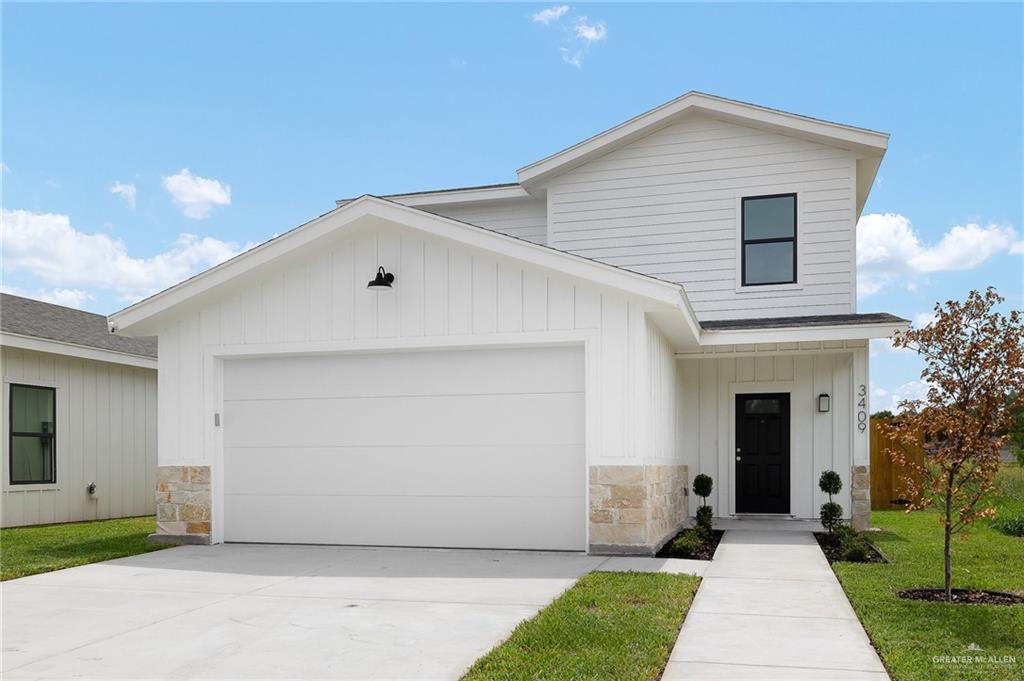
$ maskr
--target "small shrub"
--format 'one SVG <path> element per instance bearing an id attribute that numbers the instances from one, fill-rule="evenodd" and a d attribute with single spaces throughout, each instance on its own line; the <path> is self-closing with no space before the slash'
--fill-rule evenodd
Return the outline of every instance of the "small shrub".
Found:
<path id="1" fill-rule="evenodd" d="M 713 511 L 710 506 L 702 506 L 697 509 L 696 518 L 696 528 L 706 536 L 710 535 L 712 528 L 712 521 Z"/>
<path id="2" fill-rule="evenodd" d="M 841 477 L 835 471 L 825 470 L 819 478 L 819 488 L 828 495 L 829 501 L 821 506 L 820 513 L 820 519 L 824 528 L 831 534 L 840 526 L 843 512 L 842 506 L 833 501 L 833 495 L 838 494 L 842 487 Z"/>
<path id="3" fill-rule="evenodd" d="M 694 555 L 700 550 L 703 545 L 704 541 L 699 532 L 692 530 L 684 530 L 671 542 L 672 550 L 681 554 Z"/>
<path id="4" fill-rule="evenodd" d="M 710 476 L 703 474 L 698 474 L 693 481 L 693 492 L 705 501 L 701 501 L 703 506 L 708 496 L 712 493 L 713 485 L 713 481 Z"/>
<path id="5" fill-rule="evenodd" d="M 820 511 L 820 520 L 822 525 L 830 534 L 834 533 L 836 529 L 842 526 L 842 516 L 843 510 L 840 504 L 829 502 L 822 505 Z"/>
<path id="6" fill-rule="evenodd" d="M 712 493 L 713 487 L 713 481 L 710 476 L 703 474 L 698 474 L 693 481 L 693 489 L 694 493 L 701 497 L 701 505 L 698 509 L 696 515 L 696 523 L 698 531 L 705 537 L 710 537 L 712 530 L 713 509 L 706 502 L 708 496 Z"/>
<path id="7" fill-rule="evenodd" d="M 867 541 L 861 534 L 846 526 L 838 526 L 835 531 L 835 536 L 839 543 L 840 549 L 844 560 L 854 562 L 861 562 L 867 559 L 869 548 Z"/>
<path id="8" fill-rule="evenodd" d="M 831 497 L 832 495 L 837 494 L 842 490 L 842 482 L 840 476 L 835 471 L 829 470 L 825 470 L 821 475 L 819 479 L 819 488 Z"/>
<path id="9" fill-rule="evenodd" d="M 1024 508 L 1013 512 L 1009 512 L 1003 509 L 999 509 L 997 517 L 992 522 L 992 527 L 1005 534 L 1018 537 L 1024 537 Z"/>

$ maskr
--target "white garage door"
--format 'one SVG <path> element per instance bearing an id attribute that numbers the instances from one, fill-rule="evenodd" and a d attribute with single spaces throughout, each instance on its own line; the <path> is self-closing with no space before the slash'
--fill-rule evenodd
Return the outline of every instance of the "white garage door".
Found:
<path id="1" fill-rule="evenodd" d="M 572 550 L 585 550 L 584 364 L 581 347 L 549 347 L 228 360 L 224 367 L 225 514 L 225 541 Z"/>

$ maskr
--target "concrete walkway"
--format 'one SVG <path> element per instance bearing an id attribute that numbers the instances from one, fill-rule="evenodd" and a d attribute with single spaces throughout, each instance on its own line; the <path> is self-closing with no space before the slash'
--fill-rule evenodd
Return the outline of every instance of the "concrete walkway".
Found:
<path id="1" fill-rule="evenodd" d="M 728 530 L 707 570 L 685 621 L 665 673 L 663 680 L 736 679 L 802 679 L 833 680 L 862 679 L 883 680 L 889 678 L 811 532 Z"/>

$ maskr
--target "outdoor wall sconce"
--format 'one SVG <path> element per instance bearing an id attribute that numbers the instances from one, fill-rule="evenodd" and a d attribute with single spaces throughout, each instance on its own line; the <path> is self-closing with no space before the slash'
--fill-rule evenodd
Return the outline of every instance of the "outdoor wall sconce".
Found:
<path id="1" fill-rule="evenodd" d="M 385 271 L 384 267 L 380 265 L 374 279 L 367 284 L 367 288 L 376 290 L 391 289 L 391 286 L 395 279 L 394 275 Z"/>
<path id="2" fill-rule="evenodd" d="M 830 394 L 823 393 L 819 394 L 817 404 L 817 409 L 819 413 L 826 413 L 830 411 Z"/>

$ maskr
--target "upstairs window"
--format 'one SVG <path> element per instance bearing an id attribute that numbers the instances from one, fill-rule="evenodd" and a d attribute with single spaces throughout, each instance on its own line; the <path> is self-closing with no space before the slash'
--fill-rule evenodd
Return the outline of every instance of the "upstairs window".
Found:
<path id="1" fill-rule="evenodd" d="M 747 286 L 796 283 L 797 279 L 796 272 L 797 253 L 796 234 L 796 193 L 742 198 L 742 285 Z"/>
<path id="2" fill-rule="evenodd" d="M 40 484 L 55 483 L 55 400 L 56 390 L 52 388 L 11 384 L 10 389 L 10 444 L 9 455 L 10 484 Z"/>

